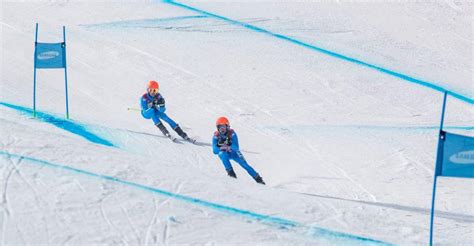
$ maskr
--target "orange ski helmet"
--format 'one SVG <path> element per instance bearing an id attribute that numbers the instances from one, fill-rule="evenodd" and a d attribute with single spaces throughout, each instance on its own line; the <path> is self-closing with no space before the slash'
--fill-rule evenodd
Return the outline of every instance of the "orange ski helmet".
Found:
<path id="1" fill-rule="evenodd" d="M 148 86 L 147 89 L 154 89 L 158 90 L 159 89 L 159 85 L 158 82 L 157 82 L 153 80 L 152 80 L 148 82 Z"/>
<path id="2" fill-rule="evenodd" d="M 221 125 L 225 125 L 229 126 L 230 124 L 229 125 L 229 120 L 225 117 L 219 117 L 216 122 L 216 126 Z"/>

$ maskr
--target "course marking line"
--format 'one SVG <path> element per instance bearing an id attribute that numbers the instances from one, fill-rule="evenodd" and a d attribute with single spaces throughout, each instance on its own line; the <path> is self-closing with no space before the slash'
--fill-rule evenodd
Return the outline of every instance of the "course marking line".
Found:
<path id="1" fill-rule="evenodd" d="M 297 222 L 281 218 L 257 213 L 247 210 L 236 208 L 191 197 L 152 187 L 131 182 L 114 177 L 95 173 L 79 169 L 65 165 L 57 164 L 31 157 L 14 154 L 8 152 L 0 151 L 0 155 L 10 158 L 16 158 L 28 161 L 29 163 L 38 164 L 46 167 L 64 170 L 69 172 L 83 175 L 117 183 L 127 186 L 136 188 L 190 203 L 210 208 L 227 213 L 241 216 L 267 224 L 278 226 L 278 228 L 285 229 L 293 228 L 296 229 L 304 229 L 306 235 L 313 236 L 317 238 L 337 241 L 342 240 L 342 243 L 364 243 L 376 245 L 391 245 L 391 244 L 377 240 L 340 232 L 332 231 L 327 229 L 311 226 L 306 226 Z"/>
<path id="2" fill-rule="evenodd" d="M 275 33 L 259 27 L 243 22 L 235 20 L 203 10 L 171 0 L 162 0 L 162 2 L 202 14 L 218 19 L 261 33 L 269 35 L 273 37 L 293 43 L 330 56 L 336 58 L 359 65 L 376 70 L 382 73 L 416 84 L 444 93 L 446 91 L 450 95 L 460 100 L 470 104 L 474 104 L 474 99 L 456 92 L 450 91 L 441 86 L 437 85 L 434 83 L 421 80 L 375 65 L 347 56 L 301 41 L 282 34 Z"/>

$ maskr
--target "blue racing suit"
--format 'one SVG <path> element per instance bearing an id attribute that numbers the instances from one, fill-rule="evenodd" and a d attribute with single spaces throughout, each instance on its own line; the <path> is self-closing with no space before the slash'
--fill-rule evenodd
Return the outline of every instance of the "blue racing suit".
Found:
<path id="1" fill-rule="evenodd" d="M 226 170 L 228 171 L 233 169 L 230 160 L 236 161 L 240 166 L 246 170 L 251 177 L 255 178 L 260 175 L 248 164 L 243 155 L 239 150 L 239 146 L 237 134 L 231 128 L 224 134 L 222 134 L 217 131 L 214 133 L 213 140 L 213 153 L 219 156 Z M 222 150 L 221 149 L 222 146 L 228 146 L 230 147 L 228 151 Z"/>
<path id="2" fill-rule="evenodd" d="M 160 118 L 161 119 L 166 122 L 174 129 L 177 127 L 177 123 L 170 118 L 165 114 L 166 109 L 165 105 L 165 101 L 159 92 L 153 98 L 149 93 L 145 93 L 140 99 L 141 107 L 141 112 L 142 116 L 146 119 L 152 119 L 155 125 L 161 124 Z"/>

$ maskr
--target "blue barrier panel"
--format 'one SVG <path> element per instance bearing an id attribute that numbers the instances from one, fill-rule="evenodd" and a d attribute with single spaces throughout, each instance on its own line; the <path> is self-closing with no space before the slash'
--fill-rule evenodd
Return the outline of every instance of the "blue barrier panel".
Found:
<path id="1" fill-rule="evenodd" d="M 66 63 L 65 62 L 65 43 L 37 43 L 36 45 L 35 64 L 35 68 L 49 69 L 52 68 L 65 68 Z"/>
<path id="2" fill-rule="evenodd" d="M 442 159 L 438 160 L 437 167 L 437 174 L 435 175 L 442 176 L 452 177 L 469 178 L 474 178 L 474 137 L 459 135 L 446 132 L 442 132 L 442 139 L 443 143 L 440 145 L 441 147 L 440 151 L 442 152 Z"/>

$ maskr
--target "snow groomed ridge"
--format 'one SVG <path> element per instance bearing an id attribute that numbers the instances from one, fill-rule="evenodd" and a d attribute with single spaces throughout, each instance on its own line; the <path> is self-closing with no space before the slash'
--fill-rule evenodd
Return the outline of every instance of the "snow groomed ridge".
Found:
<path id="1" fill-rule="evenodd" d="M 243 22 L 235 20 L 203 10 L 171 0 L 162 0 L 162 2 L 205 15 L 211 17 L 225 21 L 229 23 L 243 27 L 253 31 L 261 33 L 307 48 L 330 56 L 336 58 L 358 65 L 379 71 L 380 72 L 416 84 L 444 93 L 445 91 L 450 95 L 469 104 L 474 104 L 474 99 L 456 92 L 450 91 L 443 87 L 435 84 L 436 83 L 421 80 L 392 70 L 375 65 L 353 58 L 301 41 L 282 34 L 275 33 L 265 29 Z"/>
<path id="2" fill-rule="evenodd" d="M 312 226 L 307 226 L 298 222 L 289 220 L 282 218 L 261 214 L 246 210 L 211 202 L 188 196 L 186 196 L 160 189 L 127 181 L 111 176 L 90 172 L 65 165 L 52 163 L 47 161 L 38 159 L 31 157 L 0 151 L 0 155 L 9 158 L 21 159 L 29 163 L 46 167 L 63 170 L 72 173 L 109 181 L 127 186 L 136 188 L 185 202 L 205 207 L 234 215 L 240 216 L 273 226 L 283 230 L 293 229 L 305 235 L 312 236 L 321 239 L 327 239 L 332 241 L 330 242 L 363 244 L 376 245 L 393 245 L 388 243 L 381 241 L 363 237 Z"/>
<path id="3" fill-rule="evenodd" d="M 89 131 L 82 125 L 71 120 L 67 120 L 59 118 L 47 113 L 36 111 L 36 115 L 39 120 L 49 123 L 57 127 L 77 135 L 81 136 L 89 141 L 94 143 L 111 147 L 116 147 L 111 142 Z M 2 102 L 0 102 L 0 105 L 16 110 L 29 115 L 33 115 L 33 110 L 25 107 L 20 106 Z"/>

